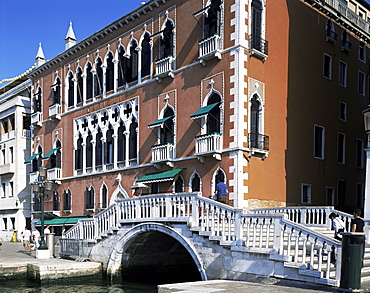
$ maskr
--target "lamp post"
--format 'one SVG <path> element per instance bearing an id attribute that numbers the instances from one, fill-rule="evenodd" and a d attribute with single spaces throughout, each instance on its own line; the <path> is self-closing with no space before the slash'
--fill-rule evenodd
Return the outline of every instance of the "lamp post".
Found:
<path id="1" fill-rule="evenodd" d="M 367 134 L 367 139 L 366 146 L 364 150 L 366 151 L 366 163 L 365 184 L 365 190 L 364 211 L 364 219 L 370 220 L 370 177 L 369 179 L 370 173 L 370 106 L 367 106 L 369 107 L 362 112 L 362 113 L 364 117 L 364 122 L 365 130 Z"/>
<path id="2" fill-rule="evenodd" d="M 39 169 L 39 174 L 36 181 L 32 183 L 33 189 L 33 191 L 40 200 L 41 216 L 41 225 L 40 238 L 41 236 L 40 244 L 38 250 L 48 250 L 48 248 L 45 241 L 44 228 L 44 199 L 47 195 L 45 193 L 51 191 L 53 187 L 53 182 L 47 180 L 47 170 L 45 167 L 41 166 Z"/>

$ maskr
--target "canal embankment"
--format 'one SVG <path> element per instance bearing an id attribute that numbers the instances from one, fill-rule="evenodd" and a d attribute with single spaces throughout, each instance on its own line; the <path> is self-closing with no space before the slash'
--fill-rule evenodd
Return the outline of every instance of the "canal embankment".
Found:
<path id="1" fill-rule="evenodd" d="M 70 260 L 57 258 L 37 259 L 35 251 L 29 252 L 25 252 L 22 243 L 18 242 L 3 242 L 0 248 L 0 280 L 21 279 L 27 279 L 41 283 L 56 280 L 59 282 L 63 280 L 90 278 L 102 278 L 103 271 L 102 264 L 97 262 L 78 262 L 74 260 Z"/>

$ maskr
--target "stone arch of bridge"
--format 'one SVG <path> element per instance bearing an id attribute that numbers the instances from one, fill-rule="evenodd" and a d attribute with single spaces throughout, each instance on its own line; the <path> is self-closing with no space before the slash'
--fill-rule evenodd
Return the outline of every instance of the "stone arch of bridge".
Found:
<path id="1" fill-rule="evenodd" d="M 121 277 L 121 273 L 122 263 L 123 257 L 130 246 L 137 237 L 144 233 L 152 232 L 156 232 L 163 233 L 172 238 L 176 240 L 188 253 L 194 262 L 200 275 L 201 280 L 205 281 L 207 278 L 202 259 L 200 257 L 197 253 L 194 247 L 177 231 L 171 227 L 158 223 L 143 223 L 145 224 L 140 224 L 132 228 L 117 240 L 116 244 L 113 248 L 107 264 L 107 274 L 108 278 L 113 279 Z"/>

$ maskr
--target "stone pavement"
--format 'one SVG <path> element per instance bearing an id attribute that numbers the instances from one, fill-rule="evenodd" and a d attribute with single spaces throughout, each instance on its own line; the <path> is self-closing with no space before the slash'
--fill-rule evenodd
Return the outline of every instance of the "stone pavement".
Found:
<path id="1" fill-rule="evenodd" d="M 28 279 L 40 282 L 66 278 L 93 277 L 102 276 L 102 266 L 100 263 L 90 262 L 77 262 L 73 260 L 69 260 L 57 258 L 37 259 L 35 251 L 27 252 L 26 253 L 21 242 L 3 242 L 0 248 L 0 279 Z"/>

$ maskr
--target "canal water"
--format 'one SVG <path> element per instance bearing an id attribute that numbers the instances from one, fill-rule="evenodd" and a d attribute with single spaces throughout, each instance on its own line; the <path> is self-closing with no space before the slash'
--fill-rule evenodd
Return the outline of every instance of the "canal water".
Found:
<path id="1" fill-rule="evenodd" d="M 150 285 L 124 282 L 120 284 L 108 284 L 101 280 L 90 280 L 79 283 L 75 282 L 71 283 L 61 283 L 45 284 L 41 285 L 35 282 L 24 280 L 8 280 L 4 281 L 0 280 L 0 292 L 3 293 L 73 293 L 142 293 L 157 293 L 157 285 Z"/>

